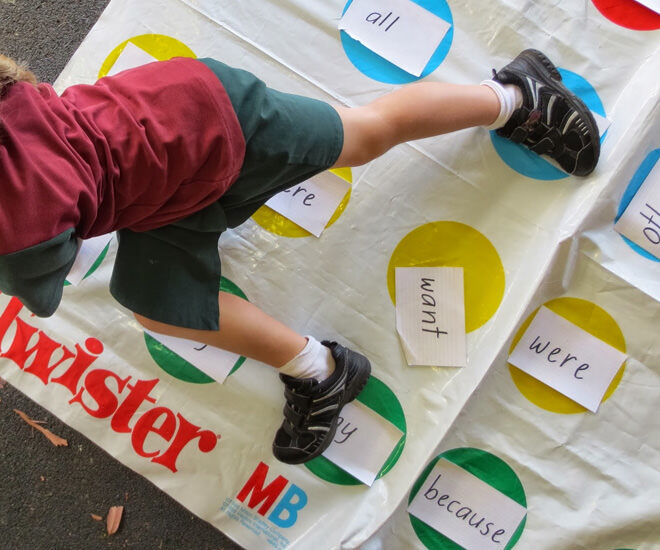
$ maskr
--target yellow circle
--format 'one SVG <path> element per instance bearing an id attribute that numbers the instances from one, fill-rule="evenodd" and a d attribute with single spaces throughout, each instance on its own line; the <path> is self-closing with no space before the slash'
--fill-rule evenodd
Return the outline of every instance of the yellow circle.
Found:
<path id="1" fill-rule="evenodd" d="M 312 236 L 312 234 L 267 206 L 264 205 L 253 214 L 252 219 L 260 226 L 270 232 L 280 236 L 295 238 L 306 237 Z M 349 189 L 325 227 L 327 228 L 334 224 L 344 211 L 348 204 L 351 194 L 351 189 Z M 349 183 L 352 183 L 352 173 L 350 168 L 338 168 L 329 170 Z"/>
<path id="2" fill-rule="evenodd" d="M 107 75 L 127 44 L 130 42 L 161 62 L 175 57 L 185 57 L 196 58 L 195 54 L 188 46 L 176 39 L 165 35 L 155 34 L 146 34 L 133 37 L 123 42 L 113 49 L 103 63 L 97 77 L 101 78 Z"/>
<path id="3" fill-rule="evenodd" d="M 395 267 L 463 267 L 466 332 L 470 332 L 480 327 L 490 319 L 499 306 L 503 297 L 505 285 L 505 277 L 502 264 L 496 249 L 484 235 L 470 226 L 457 222 L 439 221 L 426 224 L 417 228 L 404 237 L 399 243 L 392 254 L 388 267 L 387 282 L 391 299 L 395 304 Z"/>
<path id="4" fill-rule="evenodd" d="M 547 308 L 620 351 L 625 353 L 626 349 L 625 342 L 623 335 L 616 321 L 604 310 L 592 302 L 577 298 L 563 297 L 549 301 L 543 305 Z M 530 401 L 541 408 L 551 412 L 563 414 L 573 414 L 587 412 L 587 409 L 555 390 L 512 365 L 508 364 L 513 381 L 523 395 Z M 622 379 L 626 365 L 625 361 L 610 384 L 603 398 L 603 402 L 612 395 Z M 511 353 L 537 313 L 538 308 L 526 319 L 517 332 L 512 342 L 509 353 Z"/>

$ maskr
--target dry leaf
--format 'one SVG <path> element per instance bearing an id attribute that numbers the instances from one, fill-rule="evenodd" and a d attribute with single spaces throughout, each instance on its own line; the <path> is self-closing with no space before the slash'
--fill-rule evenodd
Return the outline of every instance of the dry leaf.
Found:
<path id="1" fill-rule="evenodd" d="M 107 534 L 111 535 L 117 532 L 120 524 L 123 512 L 124 506 L 113 506 L 109 509 L 106 521 L 107 530 Z"/>
<path id="2" fill-rule="evenodd" d="M 103 519 L 102 516 L 101 516 L 94 514 L 90 514 L 91 518 L 95 520 L 96 521 L 101 521 Z"/>
<path id="3" fill-rule="evenodd" d="M 44 482 L 46 478 L 42 475 L 41 474 L 40 479 L 43 483 Z"/>
<path id="4" fill-rule="evenodd" d="M 58 446 L 68 446 L 68 441 L 54 434 L 47 429 L 40 426 L 37 422 L 30 419 L 26 414 L 21 411 L 14 409 L 14 411 L 27 423 L 34 428 L 41 432 L 53 445 Z"/>

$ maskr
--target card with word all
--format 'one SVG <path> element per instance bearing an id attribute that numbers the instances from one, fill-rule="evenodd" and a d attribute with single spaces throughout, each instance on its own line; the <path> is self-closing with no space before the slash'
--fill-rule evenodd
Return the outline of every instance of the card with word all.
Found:
<path id="1" fill-rule="evenodd" d="M 505 547 L 526 515 L 526 509 L 509 497 L 452 462 L 440 458 L 408 507 L 408 512 L 467 550 L 501 550 Z"/>
<path id="2" fill-rule="evenodd" d="M 239 355 L 208 345 L 190 340 L 157 333 L 153 332 L 149 330 L 145 330 L 145 332 L 183 359 L 218 382 L 223 383 L 240 357 Z"/>
<path id="3" fill-rule="evenodd" d="M 660 260 L 660 162 L 656 162 L 654 167 L 645 179 L 643 183 L 615 225 L 614 229 Z"/>
<path id="4" fill-rule="evenodd" d="M 597 412 L 604 395 L 612 380 L 626 359 L 625 354 L 587 332 L 545 307 L 541 307 L 509 357 L 508 362 L 593 412 Z"/>
<path id="5" fill-rule="evenodd" d="M 457 267 L 397 267 L 395 271 L 396 295 L 396 326 L 408 366 L 430 366 L 465 367 L 467 362 L 466 349 L 463 268 Z"/>
<path id="6" fill-rule="evenodd" d="M 314 235 L 319 237 L 339 205 L 350 189 L 350 183 L 329 171 L 325 171 L 313 178 L 279 193 L 266 202 L 266 205 Z"/>
<path id="7" fill-rule="evenodd" d="M 343 15 L 338 27 L 367 48 L 414 76 L 420 76 L 452 25 L 410 0 L 354 0 Z"/>
<path id="8" fill-rule="evenodd" d="M 79 241 L 80 244 L 76 258 L 66 278 L 69 283 L 75 286 L 81 283 L 82 280 L 102 253 L 105 248 L 111 241 L 113 234 L 107 234 L 101 236 Z"/>
<path id="9" fill-rule="evenodd" d="M 402 437 L 404 433 L 373 410 L 358 401 L 353 401 L 343 407 L 336 432 L 331 444 L 323 454 L 323 456 L 366 485 L 371 486 L 385 463 Z"/>

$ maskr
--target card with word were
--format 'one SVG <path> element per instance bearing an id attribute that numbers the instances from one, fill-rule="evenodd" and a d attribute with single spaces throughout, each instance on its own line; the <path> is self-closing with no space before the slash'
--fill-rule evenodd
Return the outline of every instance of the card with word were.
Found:
<path id="1" fill-rule="evenodd" d="M 79 241 L 79 246 L 76 258 L 66 278 L 69 283 L 74 286 L 80 284 L 93 265 L 99 257 L 105 248 L 110 242 L 114 234 L 108 234 Z"/>
<path id="2" fill-rule="evenodd" d="M 279 193 L 266 202 L 266 205 L 317 237 L 319 237 L 339 205 L 350 189 L 350 183 L 329 171 L 325 171 L 313 178 Z"/>
<path id="3" fill-rule="evenodd" d="M 190 340 L 157 333 L 145 329 L 146 333 L 183 359 L 218 382 L 223 383 L 240 357 L 239 355 L 208 345 Z"/>
<path id="4" fill-rule="evenodd" d="M 331 444 L 323 454 L 323 456 L 366 485 L 371 486 L 385 463 L 404 434 L 390 422 L 368 407 L 358 401 L 354 401 L 344 406 L 341 412 L 336 433 Z"/>
<path id="5" fill-rule="evenodd" d="M 338 28 L 344 31 L 367 48 L 414 76 L 420 76 L 434 53 L 451 27 L 450 23 L 444 20 L 410 0 L 353 0 L 340 21 Z"/>
<path id="6" fill-rule="evenodd" d="M 509 362 L 513 365 L 593 412 L 597 412 L 607 388 L 627 357 L 624 353 L 618 350 L 545 307 L 541 307 L 509 357 Z"/>
<path id="7" fill-rule="evenodd" d="M 397 267 L 395 271 L 396 287 L 396 327 L 408 365 L 413 366 L 430 366 L 463 367 L 467 365 L 464 298 L 463 267 Z"/>
<path id="8" fill-rule="evenodd" d="M 408 508 L 408 512 L 467 550 L 500 550 L 505 547 L 526 515 L 526 508 L 461 467 L 441 457 L 435 465 Z"/>
<path id="9" fill-rule="evenodd" d="M 615 225 L 614 229 L 660 260 L 660 162 L 657 162 Z"/>

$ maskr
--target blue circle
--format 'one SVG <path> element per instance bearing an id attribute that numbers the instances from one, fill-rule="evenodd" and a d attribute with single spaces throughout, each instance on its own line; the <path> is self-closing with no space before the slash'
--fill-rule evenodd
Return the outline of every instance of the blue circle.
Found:
<path id="1" fill-rule="evenodd" d="M 490 134 L 492 143 L 497 153 L 508 166 L 517 172 L 530 178 L 541 180 L 556 180 L 568 177 L 568 174 L 558 168 L 543 158 L 524 147 L 498 135 L 492 130 Z M 587 80 L 577 74 L 567 70 L 559 68 L 564 85 L 584 102 L 590 110 L 604 117 L 606 112 L 596 91 Z M 601 144 L 607 134 L 607 130 L 600 138 Z"/>
<path id="2" fill-rule="evenodd" d="M 646 156 L 633 176 L 624 193 L 620 202 L 614 223 L 617 222 L 657 162 L 660 157 L 660 148 L 652 151 Z M 625 242 L 636 252 L 648 259 L 658 262 L 660 262 L 660 259 L 656 257 L 629 239 L 622 235 L 620 235 Z"/>
<path id="3" fill-rule="evenodd" d="M 358 70 L 370 78 L 389 84 L 406 84 L 423 78 L 432 72 L 442 63 L 449 51 L 453 38 L 453 18 L 449 7 L 445 0 L 411 0 L 415 3 L 451 24 L 449 29 L 420 76 L 415 76 L 405 71 L 367 48 L 359 42 L 351 37 L 344 31 L 340 31 L 342 45 L 348 58 Z M 344 14 L 353 0 L 349 0 L 343 9 Z"/>

